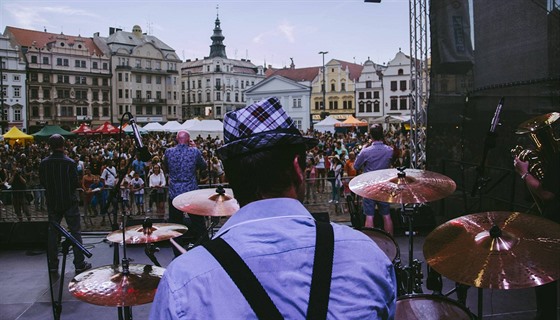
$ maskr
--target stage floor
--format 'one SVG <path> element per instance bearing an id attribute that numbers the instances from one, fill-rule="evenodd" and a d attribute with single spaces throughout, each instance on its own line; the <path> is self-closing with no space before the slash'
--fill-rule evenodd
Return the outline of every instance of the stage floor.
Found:
<path id="1" fill-rule="evenodd" d="M 46 259 L 46 254 L 42 251 L 16 250 L 5 250 L 0 252 L 0 282 L 2 289 L 0 293 L 0 320 L 36 320 L 53 319 Z M 535 315 L 535 297 L 533 288 L 513 290 L 483 290 L 483 319 L 500 320 L 519 320 L 532 319 Z M 82 320 L 118 319 L 117 308 L 97 306 L 80 301 L 73 297 L 68 291 L 68 285 L 74 274 L 71 255 L 69 255 L 66 274 L 64 278 L 64 286 L 61 319 Z M 90 260 L 94 268 L 112 264 L 114 251 L 101 235 L 84 235 L 84 245 L 92 252 L 93 256 Z M 134 259 L 133 263 L 144 264 L 152 264 L 148 257 L 144 254 L 144 246 L 127 246 L 128 257 Z M 148 319 L 151 303 L 132 307 L 132 313 L 135 320 Z M 170 247 L 162 245 L 160 252 L 156 253 L 157 258 L 163 267 L 167 266 L 172 259 L 173 254 Z M 408 260 L 408 239 L 404 234 L 395 238 L 401 252 L 401 259 L 405 265 Z M 471 288 L 468 292 L 467 305 L 473 314 L 478 314 L 477 303 L 478 290 Z M 414 258 L 423 261 L 422 248 L 425 237 L 421 236 L 414 236 Z M 444 278 L 444 292 L 451 290 L 455 284 Z M 424 278 L 424 288 L 426 280 L 425 262 L 423 266 Z M 55 296 L 57 296 L 58 280 L 55 285 Z M 449 297 L 456 300 L 455 293 Z M 425 294 L 432 292 L 424 289 Z"/>

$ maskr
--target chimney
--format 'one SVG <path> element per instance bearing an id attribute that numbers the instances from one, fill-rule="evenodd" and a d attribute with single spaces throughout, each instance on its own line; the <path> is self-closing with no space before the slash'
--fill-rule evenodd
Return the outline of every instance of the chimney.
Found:
<path id="1" fill-rule="evenodd" d="M 114 27 L 110 27 L 109 30 L 109 35 L 111 35 L 115 33 L 115 28 Z"/>
<path id="2" fill-rule="evenodd" d="M 94 37 L 99 37 L 100 35 L 100 33 L 99 32 L 95 32 L 94 35 Z"/>

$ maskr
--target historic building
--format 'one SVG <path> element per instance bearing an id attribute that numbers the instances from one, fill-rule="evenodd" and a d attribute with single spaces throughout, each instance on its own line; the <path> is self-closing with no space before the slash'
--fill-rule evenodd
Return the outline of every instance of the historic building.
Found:
<path id="1" fill-rule="evenodd" d="M 134 25 L 131 33 L 118 28 L 109 28 L 109 37 L 101 37 L 97 32 L 92 40 L 111 58 L 111 69 L 113 76 L 111 82 L 113 108 L 111 122 L 118 122 L 124 113 L 131 112 L 139 123 L 158 122 L 166 122 L 170 120 L 177 120 L 183 118 L 180 105 L 180 83 L 179 66 L 181 61 L 173 49 L 154 36 L 143 33 L 139 25 Z"/>
<path id="2" fill-rule="evenodd" d="M 356 100 L 357 104 L 356 111 L 356 118 L 367 120 L 378 118 L 384 116 L 385 110 L 384 111 L 383 73 L 386 67 L 381 65 L 376 64 L 368 58 L 368 60 L 364 63 L 362 71 L 358 81 L 356 83 Z"/>
<path id="3" fill-rule="evenodd" d="M 410 116 L 410 103 L 411 85 L 410 81 L 411 77 L 411 63 L 410 58 L 400 51 L 399 51 L 391 61 L 387 65 L 383 73 L 382 85 L 383 87 L 383 103 L 384 115 L 406 116 Z"/>
<path id="4" fill-rule="evenodd" d="M 4 34 L 9 39 L 13 46 L 17 46 L 26 62 L 28 75 L 27 83 L 29 132 L 34 132 L 46 124 L 54 124 L 63 126 L 70 129 L 85 121 L 97 124 L 110 119 L 110 61 L 90 38 L 51 33 L 10 27 L 6 27 Z"/>
<path id="5" fill-rule="evenodd" d="M 226 112 L 246 106 L 245 91 L 264 79 L 265 75 L 262 66 L 257 66 L 247 59 L 236 60 L 227 58 L 224 42 L 225 38 L 222 34 L 219 17 L 215 21 L 215 26 L 211 38 L 212 42 L 209 56 L 202 59 L 188 60 L 181 65 L 181 79 L 182 105 L 187 118 L 198 117 L 207 117 L 213 119 L 221 119 Z"/>
<path id="6" fill-rule="evenodd" d="M 27 133 L 27 120 L 26 79 L 26 66 L 25 62 L 20 56 L 17 47 L 12 46 L 7 37 L 0 35 L 0 72 L 1 76 L 0 81 L 0 113 L 2 116 L 2 134 L 14 126 Z"/>
<path id="7" fill-rule="evenodd" d="M 319 122 L 322 118 L 321 114 L 323 111 L 330 114 L 333 117 L 340 120 L 344 120 L 351 115 L 355 115 L 355 84 L 361 74 L 363 67 L 362 65 L 351 63 L 335 59 L 331 59 L 325 66 L 324 77 L 326 85 L 324 94 L 326 103 L 323 109 L 323 93 L 322 89 L 323 81 L 323 72 L 322 67 L 312 83 L 311 104 L 312 105 L 311 116 L 314 123 Z"/>

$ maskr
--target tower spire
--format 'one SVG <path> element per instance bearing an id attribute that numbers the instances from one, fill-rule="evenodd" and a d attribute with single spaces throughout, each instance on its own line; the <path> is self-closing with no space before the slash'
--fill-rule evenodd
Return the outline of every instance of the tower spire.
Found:
<path id="1" fill-rule="evenodd" d="M 213 30 L 213 34 L 211 37 L 212 43 L 210 47 L 210 53 L 209 58 L 220 57 L 227 59 L 225 48 L 225 46 L 222 41 L 226 38 L 222 35 L 222 31 L 220 25 L 219 14 L 218 10 L 219 10 L 218 4 L 216 7 L 217 11 L 217 16 L 215 22 L 215 26 Z"/>

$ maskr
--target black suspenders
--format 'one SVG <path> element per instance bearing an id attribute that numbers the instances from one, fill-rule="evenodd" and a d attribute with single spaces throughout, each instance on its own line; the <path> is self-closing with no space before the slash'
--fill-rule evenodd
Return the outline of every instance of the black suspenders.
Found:
<path id="1" fill-rule="evenodd" d="M 259 319 L 283 319 L 281 314 L 258 280 L 246 264 L 237 253 L 222 238 L 217 238 L 202 245 L 209 251 L 225 270 L 237 286 L 248 302 Z M 316 221 L 316 244 L 308 309 L 307 310 L 307 319 L 326 319 L 328 308 L 334 248 L 334 233 L 330 223 Z"/>

